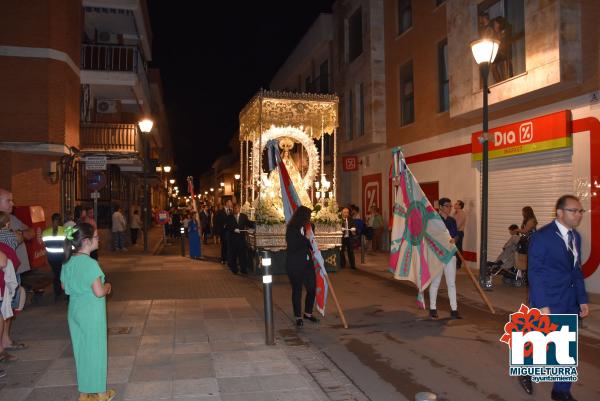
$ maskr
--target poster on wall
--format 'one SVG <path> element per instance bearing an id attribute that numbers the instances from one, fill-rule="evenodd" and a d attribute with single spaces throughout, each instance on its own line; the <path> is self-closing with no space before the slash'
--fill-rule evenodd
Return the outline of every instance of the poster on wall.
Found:
<path id="1" fill-rule="evenodd" d="M 377 173 L 379 174 L 366 175 L 362 177 L 362 214 L 364 219 L 372 206 L 376 206 L 381 213 L 382 207 L 382 177 L 381 173 Z"/>

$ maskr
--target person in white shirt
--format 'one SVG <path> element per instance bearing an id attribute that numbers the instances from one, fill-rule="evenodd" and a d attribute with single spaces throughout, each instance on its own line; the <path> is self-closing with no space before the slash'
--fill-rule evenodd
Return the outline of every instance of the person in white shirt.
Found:
<path id="1" fill-rule="evenodd" d="M 128 251 L 124 246 L 124 236 L 126 228 L 126 221 L 121 207 L 117 206 L 115 211 L 112 215 L 112 230 L 114 242 L 114 246 L 116 251 Z"/>

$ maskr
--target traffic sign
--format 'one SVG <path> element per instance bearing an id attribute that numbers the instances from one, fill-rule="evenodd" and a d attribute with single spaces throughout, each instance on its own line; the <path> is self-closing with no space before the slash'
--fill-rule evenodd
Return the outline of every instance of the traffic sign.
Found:
<path id="1" fill-rule="evenodd" d="M 107 182 L 106 178 L 106 174 L 102 171 L 87 171 L 87 184 L 88 188 L 92 191 L 97 191 L 105 187 Z"/>
<path id="2" fill-rule="evenodd" d="M 95 171 L 106 170 L 107 161 L 107 157 L 105 156 L 87 156 L 85 159 L 86 166 L 86 170 L 91 171 Z"/>

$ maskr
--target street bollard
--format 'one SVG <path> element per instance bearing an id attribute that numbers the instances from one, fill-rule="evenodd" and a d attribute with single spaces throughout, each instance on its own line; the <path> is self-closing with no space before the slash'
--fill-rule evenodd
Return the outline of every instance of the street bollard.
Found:
<path id="1" fill-rule="evenodd" d="M 433 393 L 427 392 L 420 392 L 416 394 L 415 395 L 415 401 L 436 401 L 437 399 L 437 395 Z"/>
<path id="2" fill-rule="evenodd" d="M 263 287 L 264 303 L 265 325 L 265 331 L 266 345 L 275 345 L 274 334 L 274 325 L 272 299 L 272 289 L 271 260 L 269 251 L 263 250 L 261 257 L 261 264 L 263 268 Z"/>
<path id="3" fill-rule="evenodd" d="M 184 237 L 185 229 L 182 225 L 182 227 L 180 227 L 181 246 L 181 256 L 184 257 L 185 255 L 185 242 Z"/>

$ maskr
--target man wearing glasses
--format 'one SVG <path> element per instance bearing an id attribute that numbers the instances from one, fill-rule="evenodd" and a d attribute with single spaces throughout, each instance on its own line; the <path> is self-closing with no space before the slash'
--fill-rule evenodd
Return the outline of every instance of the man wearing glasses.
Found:
<path id="1" fill-rule="evenodd" d="M 457 310 L 456 279 L 456 256 L 454 256 L 444 268 L 443 273 L 446 279 L 446 281 L 451 309 L 451 319 L 462 319 Z M 454 244 L 458 237 L 458 231 L 456 221 L 450 214 L 452 207 L 452 203 L 450 199 L 442 197 L 439 201 L 439 213 L 451 237 L 450 243 Z M 432 280 L 429 288 L 430 306 L 430 318 L 437 319 L 438 315 L 436 305 L 438 290 L 441 282 L 442 274 L 440 274 Z"/>
<path id="2" fill-rule="evenodd" d="M 588 301 L 581 266 L 581 236 L 575 229 L 581 222 L 585 211 L 578 198 L 572 195 L 563 195 L 558 200 L 555 207 L 556 219 L 533 234 L 528 251 L 528 264 L 529 294 L 531 306 L 539 309 L 546 314 L 578 314 L 583 318 L 589 314 Z M 570 392 L 571 382 L 554 382 L 551 394 L 552 400 L 565 401 L 575 401 Z M 528 386 L 522 383 L 525 390 L 531 394 L 533 390 L 529 382 Z"/>

